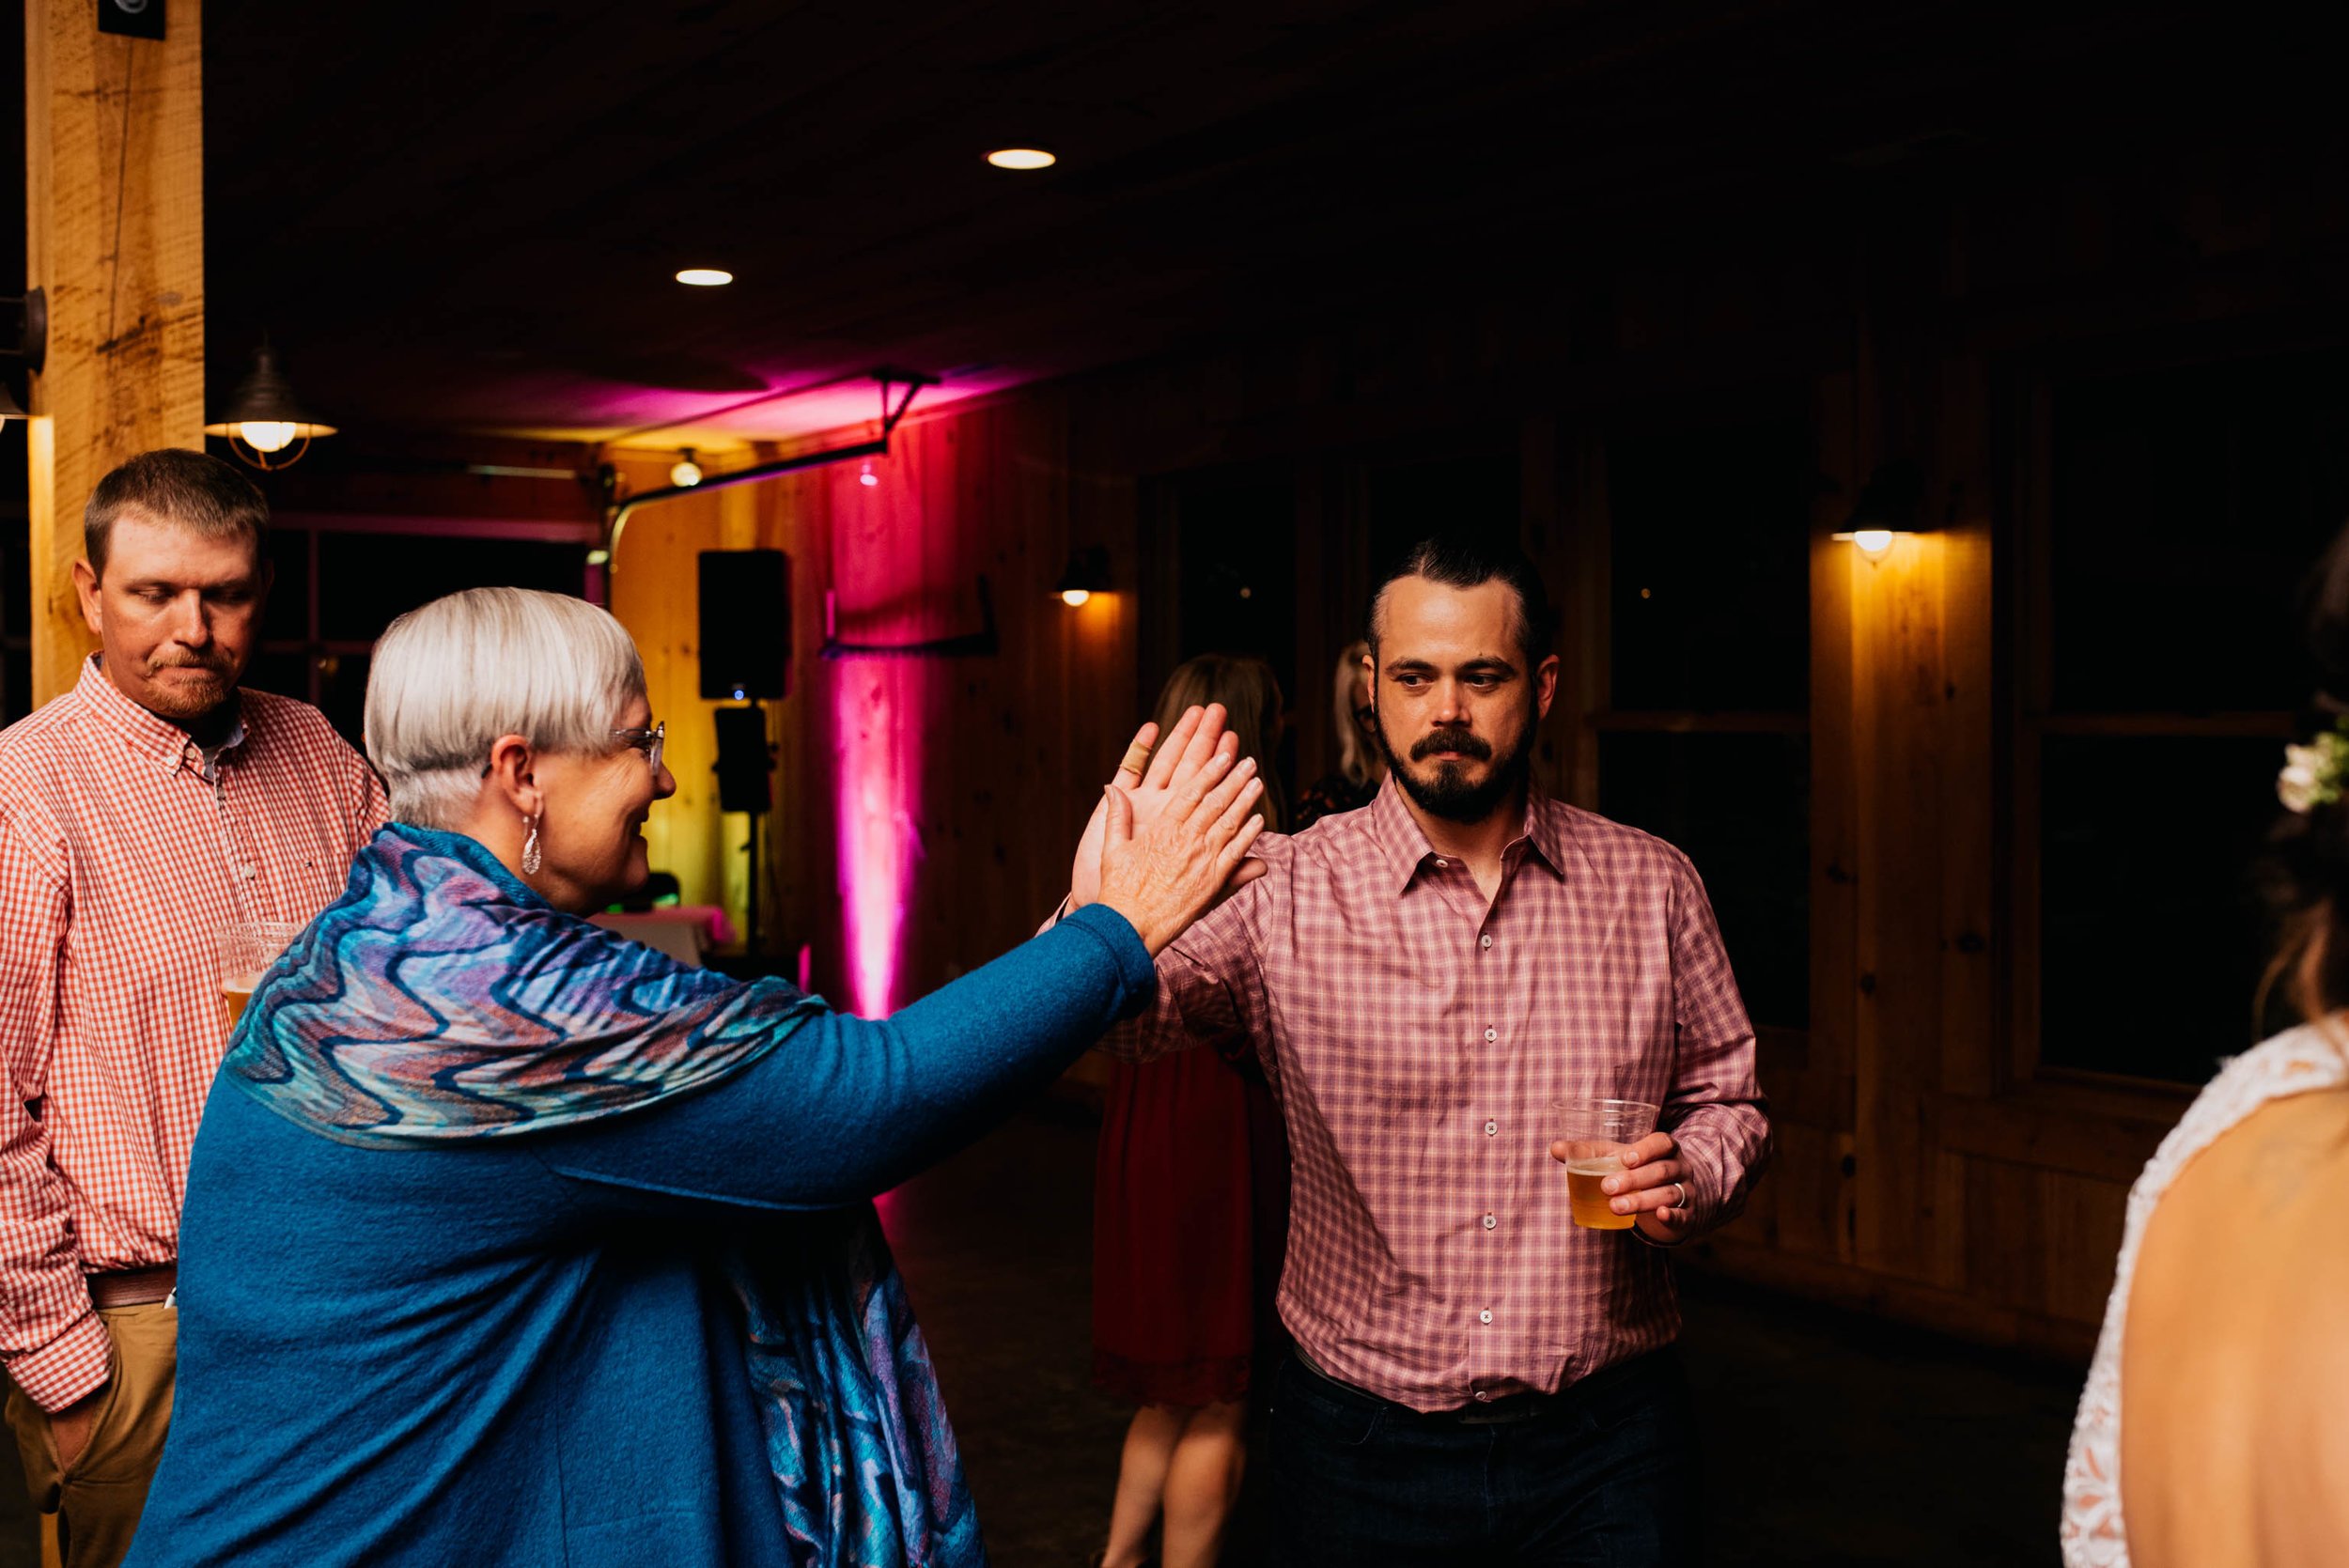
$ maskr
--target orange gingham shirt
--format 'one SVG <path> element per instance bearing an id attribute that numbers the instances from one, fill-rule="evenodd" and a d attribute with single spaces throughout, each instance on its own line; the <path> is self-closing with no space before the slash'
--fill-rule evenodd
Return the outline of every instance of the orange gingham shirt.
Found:
<path id="1" fill-rule="evenodd" d="M 218 985 L 217 933 L 232 920 L 306 922 L 342 891 L 351 859 L 387 815 L 374 772 L 310 706 L 251 691 L 241 693 L 241 739 L 233 736 L 209 778 L 190 736 L 124 697 L 91 659 L 74 689 L 0 734 L 0 1055 L 9 1084 L 0 1102 L 0 1363 L 38 1405 L 58 1410 L 104 1383 L 109 1340 L 92 1307 L 85 1275 L 174 1263 L 190 1148 L 226 1040 L 226 1017 Z"/>
<path id="2" fill-rule="evenodd" d="M 1678 1307 L 1663 1254 L 1630 1234 L 1573 1226 L 1565 1170 L 1548 1157 L 1554 1098 L 1614 1097 L 1657 1103 L 1681 1149 L 1688 1205 L 1702 1230 L 1734 1216 L 1768 1152 L 1768 1127 L 1755 1074 L 1754 1039 L 1699 877 L 1679 851 L 1641 832 L 1535 794 L 1488 909 L 1466 864 L 1436 855 L 1391 780 L 1368 808 L 1322 819 L 1296 837 L 1262 836 L 1253 851 L 1269 868 L 1159 955 L 1155 1002 L 1103 1041 L 1113 1053 L 1139 1057 L 1241 1032 L 1253 1039 L 1283 1105 L 1292 1157 L 1291 1220 L 1279 1310 L 1307 1357 L 1332 1376 L 1417 1410 L 1448 1409 L 1532 1389 L 1547 1392 L 1677 1337 Z"/>

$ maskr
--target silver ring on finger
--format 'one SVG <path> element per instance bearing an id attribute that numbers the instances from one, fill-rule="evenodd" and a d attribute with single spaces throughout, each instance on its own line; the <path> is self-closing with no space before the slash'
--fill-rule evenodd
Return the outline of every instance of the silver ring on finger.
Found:
<path id="1" fill-rule="evenodd" d="M 1685 1184 L 1675 1180 L 1675 1199 L 1674 1207 L 1685 1210 L 1687 1206 Z"/>

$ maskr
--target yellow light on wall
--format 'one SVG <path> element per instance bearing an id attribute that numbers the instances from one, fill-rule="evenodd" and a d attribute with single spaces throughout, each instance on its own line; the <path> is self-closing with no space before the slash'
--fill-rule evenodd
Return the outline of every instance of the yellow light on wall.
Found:
<path id="1" fill-rule="evenodd" d="M 987 161 L 995 167 L 1010 170 L 1026 171 L 1038 170 L 1051 166 L 1057 162 L 1056 155 L 1041 148 L 1014 147 L 992 150 L 987 154 Z"/>
<path id="2" fill-rule="evenodd" d="M 1060 597 L 1064 604 L 1071 608 L 1081 608 L 1092 598 L 1092 592 L 1081 587 L 1061 590 Z"/>
<path id="3" fill-rule="evenodd" d="M 1882 559 L 1890 551 L 1897 538 L 1910 536 L 1904 532 L 1886 529 L 1870 528 L 1833 535 L 1835 540 L 1853 543 L 1861 554 L 1872 561 Z"/>
<path id="4" fill-rule="evenodd" d="M 1833 534 L 1835 540 L 1852 542 L 1862 556 L 1873 562 L 1882 561 L 1898 538 L 1913 536 L 1924 498 L 1924 477 L 1921 468 L 1913 460 L 1899 458 L 1880 465 L 1870 476 L 1850 516 L 1845 520 L 1845 531 Z"/>

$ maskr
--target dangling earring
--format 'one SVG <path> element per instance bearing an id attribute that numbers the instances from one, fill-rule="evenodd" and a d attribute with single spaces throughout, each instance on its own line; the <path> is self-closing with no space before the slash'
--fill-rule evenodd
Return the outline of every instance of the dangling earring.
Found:
<path id="1" fill-rule="evenodd" d="M 538 833 L 538 816 L 527 817 L 528 831 L 522 850 L 521 864 L 524 875 L 536 875 L 540 869 L 542 862 Z"/>

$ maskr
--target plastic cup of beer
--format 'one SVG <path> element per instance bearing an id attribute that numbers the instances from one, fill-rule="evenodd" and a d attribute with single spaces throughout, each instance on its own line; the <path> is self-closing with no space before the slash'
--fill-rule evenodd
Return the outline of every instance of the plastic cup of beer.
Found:
<path id="1" fill-rule="evenodd" d="M 223 927 L 219 935 L 219 968 L 221 991 L 228 1016 L 229 1031 L 233 1034 L 262 972 L 290 944 L 302 927 L 291 924 L 268 922 L 236 922 Z"/>
<path id="2" fill-rule="evenodd" d="M 1619 1099 L 1569 1099 L 1551 1102 L 1559 1138 L 1565 1142 L 1571 1216 L 1576 1226 L 1603 1230 L 1631 1229 L 1636 1216 L 1616 1213 L 1601 1185 L 1607 1177 L 1624 1174 L 1623 1151 L 1656 1131 L 1660 1108 L 1654 1104 Z"/>

